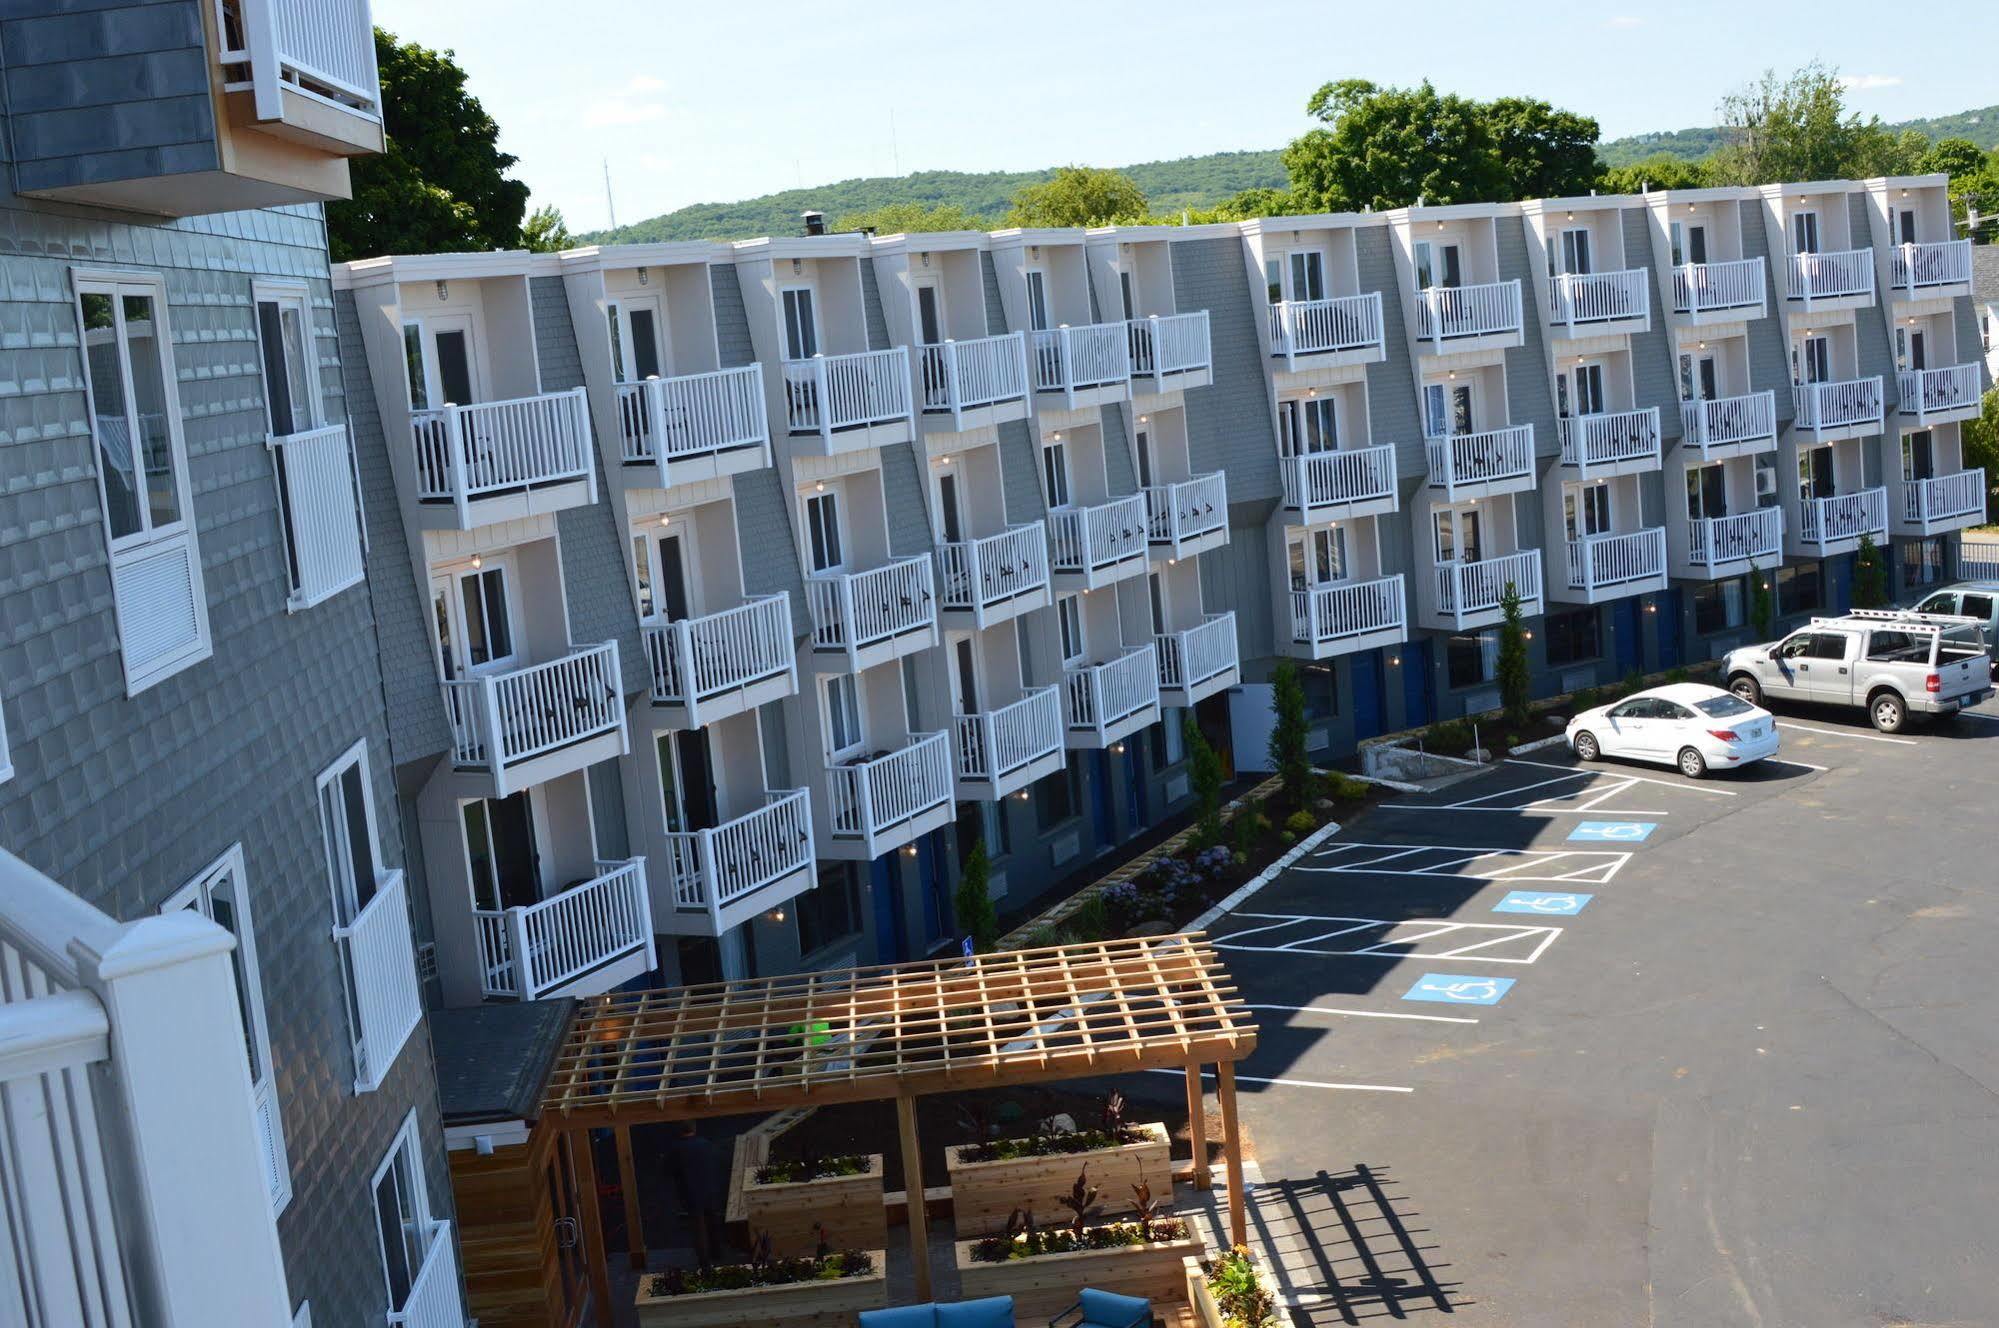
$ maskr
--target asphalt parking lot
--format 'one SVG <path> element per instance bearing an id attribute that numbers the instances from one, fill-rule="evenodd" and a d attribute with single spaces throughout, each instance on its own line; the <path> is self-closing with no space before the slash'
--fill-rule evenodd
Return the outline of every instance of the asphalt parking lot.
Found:
<path id="1" fill-rule="evenodd" d="M 1264 1177 L 1258 1213 L 1295 1212 L 1318 1233 L 1295 1241 L 1287 1289 L 1298 1323 L 1440 1316 L 1475 1325 L 1999 1325 L 1999 1009 L 1992 964 L 1999 947 L 1999 828 L 1994 825 L 1999 703 L 1949 725 L 1884 740 L 1850 712 L 1783 710 L 1780 761 L 1695 783 L 1666 768 L 1606 762 L 1584 768 L 1558 746 L 1436 793 L 1401 797 L 1364 815 L 1210 929 L 1264 1028 L 1257 1053 L 1238 1068 Z"/>

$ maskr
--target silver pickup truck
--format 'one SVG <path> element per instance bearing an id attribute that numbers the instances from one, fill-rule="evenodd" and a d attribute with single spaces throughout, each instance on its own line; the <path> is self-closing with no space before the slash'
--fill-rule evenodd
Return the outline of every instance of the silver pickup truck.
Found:
<path id="1" fill-rule="evenodd" d="M 1890 734 L 1905 729 L 1912 714 L 1950 716 L 1991 694 L 1991 662 L 1985 650 L 1980 622 L 1972 618 L 1894 611 L 1857 610 L 1839 618 L 1817 618 L 1778 642 L 1739 648 L 1725 656 L 1723 671 L 1727 687 L 1746 701 L 1758 705 L 1766 698 L 1864 707 L 1877 730 Z"/>

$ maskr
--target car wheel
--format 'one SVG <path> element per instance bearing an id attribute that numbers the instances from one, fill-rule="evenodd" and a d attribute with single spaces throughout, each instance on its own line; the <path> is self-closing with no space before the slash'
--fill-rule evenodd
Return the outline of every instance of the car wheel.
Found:
<path id="1" fill-rule="evenodd" d="M 1587 731 L 1582 731 L 1577 734 L 1574 740 L 1574 750 L 1579 759 L 1588 762 L 1597 760 L 1601 754 L 1599 744 L 1592 734 Z"/>
<path id="2" fill-rule="evenodd" d="M 1755 677 L 1747 673 L 1738 673 L 1730 678 L 1728 684 L 1730 691 L 1740 699 L 1751 705 L 1760 705 L 1762 701 L 1762 688 Z"/>
<path id="3" fill-rule="evenodd" d="M 1683 775 L 1691 779 L 1700 779 L 1706 776 L 1708 767 L 1704 757 L 1697 749 L 1690 747 L 1682 748 L 1678 755 L 1678 768 Z"/>
<path id="4" fill-rule="evenodd" d="M 1883 692 L 1874 697 L 1870 703 L 1869 712 L 1873 725 L 1878 731 L 1887 734 L 1899 733 L 1907 726 L 1908 718 L 1906 706 L 1901 697 L 1891 692 Z"/>

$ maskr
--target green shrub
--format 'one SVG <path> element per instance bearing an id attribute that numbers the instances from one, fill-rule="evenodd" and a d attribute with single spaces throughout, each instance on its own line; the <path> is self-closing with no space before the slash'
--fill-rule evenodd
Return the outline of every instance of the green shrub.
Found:
<path id="1" fill-rule="evenodd" d="M 1297 836 L 1288 830 L 1279 831 L 1279 839 L 1281 844 L 1288 847 L 1296 842 Z"/>
<path id="2" fill-rule="evenodd" d="M 1071 938 L 1077 941 L 1092 941 L 1106 939 L 1110 924 L 1107 908 L 1103 899 L 1093 892 L 1067 919 L 1065 927 Z"/>
<path id="3" fill-rule="evenodd" d="M 1231 823 L 1233 851 L 1238 858 L 1246 858 L 1253 849 L 1257 840 L 1268 827 L 1268 820 L 1259 812 L 1246 808 L 1239 812 Z"/>
<path id="4" fill-rule="evenodd" d="M 1340 801 L 1362 801 L 1369 795 L 1371 786 L 1367 782 L 1336 771 L 1324 773 L 1321 784 L 1322 795 Z"/>
<path id="5" fill-rule="evenodd" d="M 1521 598 L 1515 585 L 1509 581 L 1504 589 L 1501 605 L 1503 614 L 1495 672 L 1506 719 L 1514 725 L 1523 724 L 1528 717 L 1531 691 L 1531 672 L 1525 640 L 1524 621 Z"/>
<path id="6" fill-rule="evenodd" d="M 1667 672 L 1666 681 L 1671 684 L 1680 684 L 1689 681 L 1690 677 L 1689 669 L 1683 667 L 1675 667 Z"/>
<path id="7" fill-rule="evenodd" d="M 1273 673 L 1272 703 L 1274 722 L 1268 739 L 1267 750 L 1273 767 L 1281 778 L 1285 803 L 1295 808 L 1301 806 L 1307 797 L 1311 770 L 1307 749 L 1308 727 L 1306 700 L 1295 663 L 1287 659 L 1280 662 Z"/>
<path id="8" fill-rule="evenodd" d="M 1645 685 L 1642 675 L 1635 669 L 1627 673 L 1622 684 L 1624 696 L 1628 696 L 1643 690 Z"/>
<path id="9" fill-rule="evenodd" d="M 960 933 L 971 939 L 975 953 L 987 953 L 994 949 L 998 935 L 997 914 L 991 899 L 989 884 L 990 863 L 985 843 L 981 837 L 963 866 L 954 899 Z"/>
<path id="10" fill-rule="evenodd" d="M 1594 708 L 1601 703 L 1601 696 L 1599 690 L 1593 686 L 1580 689 L 1572 694 L 1572 708 L 1578 712 Z"/>
<path id="11" fill-rule="evenodd" d="M 1283 823 L 1284 831 L 1295 839 L 1306 835 L 1317 829 L 1318 821 L 1309 811 L 1300 810 L 1289 815 Z"/>
<path id="12" fill-rule="evenodd" d="M 1423 734 L 1423 747 L 1425 751 L 1450 755 L 1457 755 L 1469 750 L 1473 744 L 1473 736 L 1470 724 L 1461 718 L 1432 724 Z"/>
<path id="13" fill-rule="evenodd" d="M 1220 796 L 1224 781 L 1223 766 L 1219 755 L 1201 732 L 1190 708 L 1184 718 L 1185 747 L 1189 757 L 1191 782 L 1196 795 L 1195 841 L 1200 848 L 1211 847 L 1219 841 L 1221 833 Z"/>

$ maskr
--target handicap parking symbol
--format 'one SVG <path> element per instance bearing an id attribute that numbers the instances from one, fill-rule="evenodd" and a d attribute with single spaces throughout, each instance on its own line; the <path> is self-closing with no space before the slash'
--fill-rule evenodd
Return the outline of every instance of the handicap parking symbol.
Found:
<path id="1" fill-rule="evenodd" d="M 1495 912 L 1537 914 L 1547 916 L 1572 916 L 1578 914 L 1593 897 L 1590 893 L 1564 892 L 1511 891 L 1492 908 Z"/>
<path id="2" fill-rule="evenodd" d="M 1487 1006 L 1497 1004 L 1515 982 L 1512 978 L 1442 974 L 1425 974 L 1403 995 L 1404 1000 Z"/>
<path id="3" fill-rule="evenodd" d="M 1645 822 L 1598 821 L 1583 821 L 1575 827 L 1567 838 L 1570 842 L 1610 842 L 1633 843 L 1645 841 L 1656 827 L 1656 823 Z"/>

